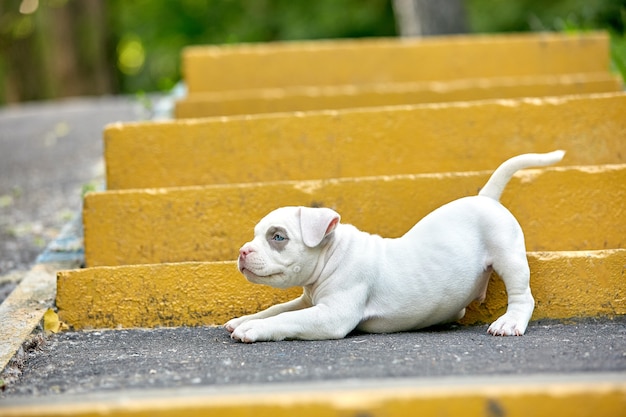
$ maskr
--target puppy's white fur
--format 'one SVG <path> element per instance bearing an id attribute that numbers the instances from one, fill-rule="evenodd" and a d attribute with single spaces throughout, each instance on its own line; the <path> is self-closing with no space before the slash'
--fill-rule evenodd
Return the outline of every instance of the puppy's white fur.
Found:
<path id="1" fill-rule="evenodd" d="M 425 217 L 401 238 L 387 239 L 360 231 L 353 226 L 339 223 L 340 215 L 328 208 L 284 207 L 271 212 L 256 225 L 254 239 L 241 248 L 238 263 L 239 268 L 249 281 L 281 288 L 300 286 L 304 289 L 302 296 L 289 302 L 273 306 L 258 313 L 230 320 L 225 326 L 232 338 L 246 342 L 292 339 L 334 339 L 343 337 L 356 328 L 368 332 L 392 332 L 417 329 L 462 318 L 467 305 L 474 300 L 484 300 L 490 272 L 494 269 L 505 282 L 508 298 L 507 312 L 489 327 L 488 332 L 495 335 L 523 335 L 534 308 L 534 302 L 529 285 L 529 273 L 523 233 L 519 224 L 510 212 L 498 201 L 505 186 L 516 171 L 528 167 L 550 165 L 561 160 L 565 152 L 556 151 L 545 154 L 526 154 L 509 159 L 496 170 L 478 196 L 462 198 L 442 206 Z"/>

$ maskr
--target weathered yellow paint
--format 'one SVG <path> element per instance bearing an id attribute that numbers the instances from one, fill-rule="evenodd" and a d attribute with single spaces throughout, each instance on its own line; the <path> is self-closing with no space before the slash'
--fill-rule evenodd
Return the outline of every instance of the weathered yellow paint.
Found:
<path id="1" fill-rule="evenodd" d="M 176 118 L 197 118 L 201 117 L 300 111 L 417 104 L 504 98 L 537 97 L 622 91 L 622 85 L 618 78 L 608 73 L 590 74 L 558 75 L 513 78 L 509 77 L 431 82 L 332 87 L 295 87 L 283 89 L 271 89 L 199 93 L 193 94 L 176 102 L 175 113 Z"/>
<path id="2" fill-rule="evenodd" d="M 108 189 L 119 189 L 268 181 L 314 179 L 495 169 L 505 158 L 516 154 L 564 149 L 568 151 L 565 165 L 589 165 L 626 162 L 626 150 L 623 139 L 626 135 L 626 93 L 594 95 L 469 102 L 284 114 L 241 116 L 161 122 L 117 124 L 109 125 L 105 131 L 105 156 Z"/>
<path id="3" fill-rule="evenodd" d="M 266 308 L 287 298 L 294 298 L 301 293 L 300 289 L 282 291 L 249 283 L 238 271 L 235 263 L 231 262 L 215 263 L 190 263 L 91 268 L 58 272 L 56 304 L 60 319 L 76 329 L 96 328 L 177 326 L 187 325 L 222 324 L 231 318 Z"/>
<path id="4" fill-rule="evenodd" d="M 397 39 L 399 38 L 227 45 L 223 46 L 200 46 L 188 47 L 183 51 L 182 64 L 185 79 L 190 92 L 222 91 L 295 86 L 317 86 L 358 85 L 394 82 L 435 81 L 471 78 L 560 74 L 607 71 L 609 67 L 609 38 L 607 34 L 597 32 L 573 35 L 552 33 L 478 36 L 453 36 L 424 39 Z"/>
<path id="5" fill-rule="evenodd" d="M 60 319 L 77 329 L 92 328 L 221 325 L 231 318 L 255 312 L 274 304 L 295 298 L 301 292 L 299 288 L 280 290 L 247 282 L 237 269 L 235 261 L 215 263 L 193 263 L 138 265 L 90 268 L 58 272 L 56 303 Z M 531 288 L 537 304 L 532 319 L 626 315 L 626 282 L 622 274 L 626 259 L 626 249 L 599 251 L 555 252 L 528 253 L 531 270 Z M 491 322 L 505 312 L 506 294 L 499 278 L 493 277 L 486 300 L 481 306 L 471 304 L 462 323 L 469 324 Z"/>
<path id="6" fill-rule="evenodd" d="M 333 383 L 326 386 L 300 384 L 240 391 L 202 390 L 186 391 L 150 391 L 142 395 L 116 394 L 117 398 L 93 398 L 60 402 L 43 399 L 34 403 L 10 404 L 2 409 L 3 417 L 86 417 L 107 415 L 123 417 L 140 416 L 174 417 L 183 415 L 204 416 L 277 416 L 329 417 L 370 416 L 402 417 L 417 414 L 431 416 L 457 416 L 474 417 L 493 416 L 524 417 L 528 416 L 549 417 L 560 415 L 571 417 L 622 417 L 626 415 L 626 381 L 609 373 L 604 379 L 601 375 L 584 379 L 577 376 L 555 380 L 549 377 L 533 378 L 517 377 L 515 381 L 496 377 L 489 380 L 474 378 L 471 382 L 463 379 L 443 383 L 437 380 L 429 380 L 379 381 L 376 387 L 366 383 L 364 387 Z"/>
<path id="7" fill-rule="evenodd" d="M 158 189 L 111 191 L 87 194 L 84 203 L 83 218 L 85 230 L 85 258 L 88 266 L 158 263 L 165 262 L 233 260 L 237 257 L 239 247 L 252 238 L 253 226 L 268 212 L 281 206 L 294 205 L 332 207 L 341 214 L 343 222 L 353 224 L 362 230 L 388 237 L 401 236 L 421 218 L 441 205 L 458 198 L 475 194 L 486 182 L 492 171 L 352 178 L 330 180 L 281 182 Z M 528 170 L 518 173 L 505 189 L 502 201 L 519 220 L 524 230 L 528 250 L 576 250 L 626 247 L 626 222 L 618 220 L 624 218 L 624 202 L 626 198 L 626 164 L 585 167 L 556 167 L 543 170 Z"/>
<path id="8" fill-rule="evenodd" d="M 623 274 L 626 263 L 626 250 L 622 249 L 600 251 L 544 252 L 529 252 L 528 256 L 531 273 L 531 287 L 536 305 L 532 319 L 562 319 L 578 317 L 613 316 L 626 314 L 626 281 Z M 507 304 L 505 287 L 500 278 L 493 274 L 488 289 L 486 301 L 482 304 L 474 303 L 467 309 L 467 313 L 461 322 L 465 324 L 488 323 L 505 313 Z"/>

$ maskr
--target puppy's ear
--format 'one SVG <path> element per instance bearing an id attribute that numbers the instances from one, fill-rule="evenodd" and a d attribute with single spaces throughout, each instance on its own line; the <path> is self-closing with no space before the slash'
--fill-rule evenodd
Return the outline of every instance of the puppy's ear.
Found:
<path id="1" fill-rule="evenodd" d="M 340 220 L 340 215 L 331 209 L 327 208 L 315 208 L 301 207 L 300 223 L 303 241 L 306 246 L 312 248 L 318 246 L 326 236 L 333 232 Z"/>

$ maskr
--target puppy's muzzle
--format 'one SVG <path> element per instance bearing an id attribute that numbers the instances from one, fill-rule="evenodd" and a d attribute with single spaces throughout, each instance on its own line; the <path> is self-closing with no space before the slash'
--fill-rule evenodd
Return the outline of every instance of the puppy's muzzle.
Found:
<path id="1" fill-rule="evenodd" d="M 245 245 L 239 250 L 238 265 L 239 271 L 243 273 L 243 270 L 246 269 L 246 260 L 250 254 L 254 252 L 254 251 L 250 246 L 246 245 Z"/>

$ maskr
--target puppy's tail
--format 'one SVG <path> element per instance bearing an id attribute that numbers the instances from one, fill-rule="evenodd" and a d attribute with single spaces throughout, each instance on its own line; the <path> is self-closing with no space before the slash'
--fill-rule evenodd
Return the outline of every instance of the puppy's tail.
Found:
<path id="1" fill-rule="evenodd" d="M 493 173 L 484 187 L 480 191 L 478 195 L 488 197 L 498 201 L 505 187 L 513 175 L 518 171 L 522 169 L 539 166 L 545 166 L 553 164 L 561 160 L 566 153 L 562 149 L 548 153 L 538 154 L 525 154 L 513 157 L 500 165 Z"/>

